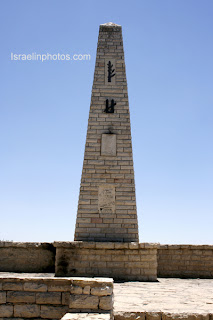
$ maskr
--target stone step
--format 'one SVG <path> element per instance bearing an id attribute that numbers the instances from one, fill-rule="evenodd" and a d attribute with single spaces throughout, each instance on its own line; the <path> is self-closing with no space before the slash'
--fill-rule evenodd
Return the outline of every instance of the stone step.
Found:
<path id="1" fill-rule="evenodd" d="M 61 320 L 85 320 L 83 319 L 92 320 L 110 320 L 110 314 L 106 314 L 88 313 L 66 313 Z"/>

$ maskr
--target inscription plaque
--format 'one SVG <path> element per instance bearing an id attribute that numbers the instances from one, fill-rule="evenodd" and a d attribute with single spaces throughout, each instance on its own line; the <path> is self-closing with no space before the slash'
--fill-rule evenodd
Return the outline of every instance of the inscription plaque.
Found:
<path id="1" fill-rule="evenodd" d="M 101 147 L 101 155 L 106 156 L 116 156 L 116 134 L 102 134 Z"/>
<path id="2" fill-rule="evenodd" d="M 99 186 L 98 193 L 98 209 L 99 213 L 110 214 L 115 213 L 115 186 L 111 185 L 101 185 L 103 186 Z"/>

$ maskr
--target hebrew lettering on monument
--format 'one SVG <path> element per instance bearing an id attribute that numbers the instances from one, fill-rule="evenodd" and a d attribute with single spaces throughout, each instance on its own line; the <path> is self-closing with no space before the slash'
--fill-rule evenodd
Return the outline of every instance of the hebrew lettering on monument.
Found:
<path id="1" fill-rule="evenodd" d="M 111 58 L 110 61 L 107 57 L 105 60 L 105 85 L 115 85 L 115 77 L 116 73 L 115 72 L 115 68 L 116 62 L 114 58 Z"/>
<path id="2" fill-rule="evenodd" d="M 114 74 L 115 69 L 113 69 L 113 65 L 110 60 L 107 65 L 108 67 L 108 82 L 111 82 L 111 79 L 115 76 L 115 72 Z"/>
<path id="3" fill-rule="evenodd" d="M 109 106 L 109 99 L 106 99 L 106 107 L 104 111 L 107 113 L 114 113 L 114 106 L 116 105 L 116 101 L 115 103 L 114 99 L 111 99 L 111 102 Z"/>

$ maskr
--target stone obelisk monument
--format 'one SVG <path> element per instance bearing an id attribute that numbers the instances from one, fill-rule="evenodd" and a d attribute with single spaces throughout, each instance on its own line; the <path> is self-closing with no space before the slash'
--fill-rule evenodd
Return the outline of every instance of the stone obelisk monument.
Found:
<path id="1" fill-rule="evenodd" d="M 93 86 L 92 93 L 82 174 L 75 232 L 75 241 L 69 242 L 53 242 L 56 249 L 56 255 L 55 272 L 56 276 L 99 277 L 111 277 L 122 280 L 157 281 L 157 244 L 139 243 L 138 236 L 138 227 L 135 194 L 135 189 L 129 109 L 122 34 L 121 26 L 111 23 L 100 25 Z"/>
<path id="2" fill-rule="evenodd" d="M 89 117 L 82 174 L 79 199 L 75 233 L 75 240 L 94 241 L 101 241 L 138 242 L 138 227 L 136 205 L 133 161 L 131 135 L 129 107 L 123 45 L 122 32 L 121 26 L 111 23 L 100 25 L 95 68 Z"/>

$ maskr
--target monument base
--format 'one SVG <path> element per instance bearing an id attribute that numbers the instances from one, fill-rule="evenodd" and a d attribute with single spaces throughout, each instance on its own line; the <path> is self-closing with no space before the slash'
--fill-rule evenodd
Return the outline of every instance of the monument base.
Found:
<path id="1" fill-rule="evenodd" d="M 100 242 L 93 242 L 75 241 L 73 242 L 54 242 L 54 246 L 56 247 L 56 256 L 55 275 L 59 277 L 69 276 L 84 277 L 111 277 L 115 280 L 138 281 L 157 281 L 157 254 L 158 244 L 144 243 L 138 243 L 134 242 L 128 243 Z"/>

